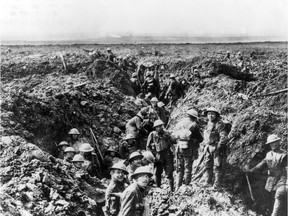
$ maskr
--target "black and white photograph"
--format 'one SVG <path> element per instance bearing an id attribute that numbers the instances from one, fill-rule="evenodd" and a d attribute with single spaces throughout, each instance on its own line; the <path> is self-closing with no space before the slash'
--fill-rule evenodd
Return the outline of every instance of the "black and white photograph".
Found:
<path id="1" fill-rule="evenodd" d="M 287 156 L 288 150 L 288 99 L 288 64 L 288 0 L 70 0 L 2 0 L 0 4 L 0 58 L 1 62 L 0 115 L 0 216 L 287 216 L 288 166 Z"/>

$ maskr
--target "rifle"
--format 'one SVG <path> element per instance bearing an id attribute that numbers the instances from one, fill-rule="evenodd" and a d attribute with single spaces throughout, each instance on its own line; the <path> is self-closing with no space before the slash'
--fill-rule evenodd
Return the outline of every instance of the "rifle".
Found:
<path id="1" fill-rule="evenodd" d="M 102 154 L 100 150 L 98 142 L 95 136 L 91 127 L 89 127 L 92 138 L 92 140 L 94 144 L 94 145 L 96 148 L 101 158 L 102 162 L 104 161 L 103 155 Z"/>
<path id="2" fill-rule="evenodd" d="M 258 94 L 251 97 L 253 98 L 257 98 L 264 97 L 272 95 L 279 94 L 284 92 L 288 92 L 288 88 L 284 88 L 286 89 L 283 89 L 276 91 L 265 94 Z"/>
<path id="3" fill-rule="evenodd" d="M 175 152 L 176 160 L 176 171 L 178 174 L 179 170 L 179 161 L 178 154 L 179 148 L 178 144 L 177 144 Z"/>
<path id="4" fill-rule="evenodd" d="M 248 185 L 249 190 L 251 198 L 253 202 L 253 206 L 255 206 L 257 204 L 255 200 L 253 195 L 252 190 L 249 179 L 247 173 L 245 173 L 246 178 Z"/>

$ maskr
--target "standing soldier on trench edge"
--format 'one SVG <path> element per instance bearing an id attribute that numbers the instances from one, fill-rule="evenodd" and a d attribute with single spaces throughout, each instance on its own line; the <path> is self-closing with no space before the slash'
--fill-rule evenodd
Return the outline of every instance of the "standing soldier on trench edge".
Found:
<path id="1" fill-rule="evenodd" d="M 214 171 L 214 183 L 213 187 L 216 189 L 220 187 L 221 181 L 222 169 L 222 165 L 224 156 L 224 152 L 225 146 L 228 140 L 227 135 L 225 128 L 225 124 L 222 122 L 219 111 L 213 107 L 209 107 L 204 113 L 208 118 L 208 122 L 205 128 L 204 133 L 204 142 L 205 146 L 204 153 L 204 158 L 205 168 L 204 179 L 206 180 L 205 185 L 209 186 L 208 185 L 212 184 L 213 173 Z"/>
<path id="2" fill-rule="evenodd" d="M 274 134 L 268 136 L 267 140 L 266 145 L 270 145 L 271 151 L 269 151 L 264 159 L 256 166 L 247 172 L 253 172 L 260 169 L 266 165 L 268 168 L 268 178 L 265 187 L 266 190 L 276 195 L 274 197 L 275 199 L 273 209 L 271 216 L 287 215 L 287 153 L 280 148 L 280 144 L 281 138 Z M 286 210 L 286 213 L 283 212 Z"/>
<path id="3" fill-rule="evenodd" d="M 164 168 L 167 177 L 169 181 L 170 189 L 172 191 L 174 191 L 173 164 L 173 154 L 170 148 L 174 146 L 173 145 L 170 140 L 170 135 L 163 129 L 164 122 L 160 120 L 155 120 L 153 128 L 156 130 L 149 134 L 147 142 L 147 150 L 152 152 L 154 155 L 156 160 L 155 164 L 156 172 L 155 170 L 156 181 L 157 187 L 161 187 L 161 176 Z"/>

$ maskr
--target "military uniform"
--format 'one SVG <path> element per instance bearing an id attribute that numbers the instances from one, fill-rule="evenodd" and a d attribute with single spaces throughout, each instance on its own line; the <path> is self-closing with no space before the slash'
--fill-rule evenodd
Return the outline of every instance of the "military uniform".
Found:
<path id="1" fill-rule="evenodd" d="M 218 118 L 216 118 L 216 120 L 212 122 L 208 122 L 207 126 L 205 127 L 204 134 L 204 142 L 205 144 L 204 155 L 205 153 L 204 160 L 206 170 L 205 175 L 206 183 L 208 184 L 212 183 L 213 172 L 214 170 L 215 177 L 214 184 L 216 187 L 219 186 L 221 177 L 221 170 L 223 157 L 225 156 L 223 151 L 228 140 L 227 136 L 227 132 L 226 132 L 224 123 Z"/>
<path id="2" fill-rule="evenodd" d="M 138 186 L 136 182 L 133 183 L 127 187 L 123 193 L 122 197 L 121 208 L 119 216 L 142 216 L 144 211 L 144 195 L 145 189 Z"/>
<path id="3" fill-rule="evenodd" d="M 105 197 L 106 202 L 105 207 L 105 215 L 110 216 L 116 216 L 119 214 L 120 210 L 120 205 L 121 207 L 120 200 L 120 196 L 114 195 L 111 193 L 122 193 L 125 189 L 125 185 L 124 181 L 122 182 L 118 181 L 112 178 L 106 190 Z"/>
<path id="4" fill-rule="evenodd" d="M 143 130 L 144 130 L 143 127 L 143 123 L 144 117 L 140 114 L 138 112 L 138 114 L 129 120 L 126 125 L 126 134 L 131 134 L 135 136 L 136 137 L 138 137 L 140 131 Z"/>
<path id="5" fill-rule="evenodd" d="M 272 216 L 278 216 L 282 214 L 280 212 L 281 210 L 285 204 L 285 197 L 287 200 L 287 173 L 286 169 L 287 163 L 287 153 L 282 150 L 276 151 L 278 152 L 272 151 L 268 152 L 266 156 L 257 166 L 250 170 L 252 172 L 263 167 L 263 166 L 267 165 L 268 169 L 268 178 L 266 182 L 265 189 L 270 192 L 274 192 L 275 194 L 274 198 L 275 198 L 274 206 L 272 214 Z"/>
<path id="6" fill-rule="evenodd" d="M 130 80 L 132 85 L 132 87 L 136 95 L 140 94 L 141 92 L 141 87 L 140 83 L 137 78 L 132 77 Z"/>
<path id="7" fill-rule="evenodd" d="M 136 140 L 131 144 L 130 144 L 125 140 L 123 140 L 120 145 L 119 153 L 122 159 L 128 159 L 129 155 L 134 152 L 140 149 L 139 145 L 137 144 Z"/>
<path id="8" fill-rule="evenodd" d="M 177 182 L 177 187 L 180 187 L 182 184 L 183 178 L 184 176 L 184 181 L 185 185 L 187 185 L 191 182 L 192 170 L 193 161 L 197 159 L 198 157 L 198 151 L 199 145 L 203 140 L 203 138 L 200 132 L 200 129 L 198 125 L 195 121 L 192 121 L 188 118 L 183 120 L 183 124 L 184 128 L 190 132 L 192 134 L 190 136 L 183 134 L 184 136 L 180 136 L 179 138 L 177 150 L 177 156 L 179 159 L 178 168 L 179 170 Z M 188 145 L 181 145 L 181 142 L 185 142 L 186 140 L 187 144 Z"/>
<path id="9" fill-rule="evenodd" d="M 147 93 L 151 93 L 151 97 L 159 97 L 159 91 L 160 91 L 157 80 L 154 78 L 150 76 L 148 76 L 145 80 L 143 84 L 142 85 L 142 92 Z"/>
<path id="10" fill-rule="evenodd" d="M 161 176 L 164 168 L 167 177 L 169 181 L 169 184 L 172 192 L 174 189 L 173 166 L 173 155 L 170 149 L 171 145 L 172 146 L 169 135 L 164 131 L 158 133 L 157 131 L 154 131 L 149 134 L 147 142 L 147 150 L 151 151 L 154 155 L 156 159 L 155 166 L 155 174 L 157 187 L 161 187 Z"/>
<path id="11" fill-rule="evenodd" d="M 168 98 L 169 98 L 171 105 L 175 105 L 176 101 L 182 96 L 184 95 L 183 89 L 182 89 L 180 85 L 176 80 L 177 79 L 173 79 L 169 84 L 165 97 Z"/>

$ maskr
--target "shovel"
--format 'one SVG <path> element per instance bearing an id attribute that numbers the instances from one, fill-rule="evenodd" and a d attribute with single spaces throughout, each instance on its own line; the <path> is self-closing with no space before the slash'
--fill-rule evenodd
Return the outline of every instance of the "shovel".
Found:
<path id="1" fill-rule="evenodd" d="M 253 203 L 252 207 L 255 207 L 257 204 L 254 198 L 251 187 L 249 179 L 247 173 L 245 173 L 246 178 L 248 185 L 249 190 L 251 199 L 252 199 Z"/>

